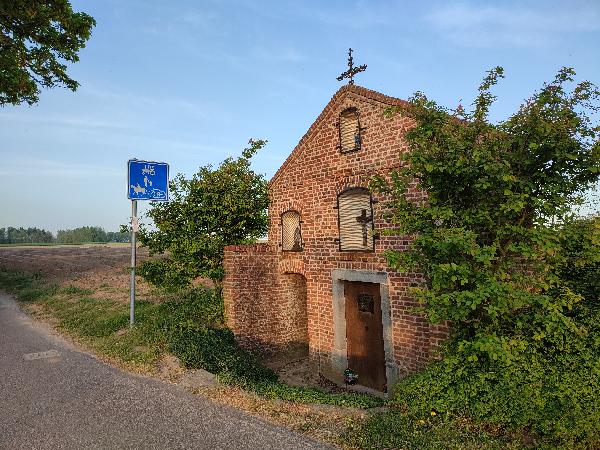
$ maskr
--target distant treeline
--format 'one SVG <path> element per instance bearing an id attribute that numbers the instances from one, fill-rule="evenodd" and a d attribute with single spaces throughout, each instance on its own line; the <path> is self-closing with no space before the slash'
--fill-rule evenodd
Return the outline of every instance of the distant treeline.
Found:
<path id="1" fill-rule="evenodd" d="M 103 243 L 118 242 L 129 242 L 129 233 L 114 232 L 106 231 L 100 227 L 89 226 L 85 226 L 69 230 L 59 230 L 55 238 L 51 232 L 33 227 L 34 228 L 16 228 L 12 227 L 4 228 L 0 228 L 0 244 L 48 243 L 69 244 L 73 244 L 97 242 Z"/>
<path id="2" fill-rule="evenodd" d="M 19 228 L 10 227 L 6 228 L 0 228 L 0 243 L 3 244 L 30 243 L 49 243 L 54 242 L 54 237 L 52 233 L 43 229 L 33 228 Z"/>
<path id="3" fill-rule="evenodd" d="M 99 227 L 86 226 L 68 230 L 59 230 L 57 233 L 56 242 L 59 243 L 71 244 L 76 243 L 99 242 L 129 242 L 129 233 L 113 232 L 108 232 Z"/>

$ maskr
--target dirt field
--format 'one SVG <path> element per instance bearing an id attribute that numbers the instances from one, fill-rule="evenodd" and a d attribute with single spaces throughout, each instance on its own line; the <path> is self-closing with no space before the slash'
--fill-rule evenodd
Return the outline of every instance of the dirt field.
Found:
<path id="1" fill-rule="evenodd" d="M 130 244 L 93 245 L 76 246 L 0 247 L 0 270 L 4 268 L 42 274 L 49 281 L 64 286 L 72 285 L 93 290 L 91 297 L 115 299 L 124 303 L 129 302 L 130 264 Z M 271 361 L 268 365 L 278 372 L 283 380 L 293 385 L 305 386 L 309 385 L 322 387 L 332 392 L 332 386 L 310 372 L 307 358 L 283 365 L 278 361 Z M 138 276 L 137 281 L 137 294 L 148 300 L 160 301 L 160 295 L 151 295 L 152 289 Z M 138 263 L 148 258 L 147 249 L 138 249 Z M 207 285 L 209 280 L 203 280 Z"/>
<path id="2" fill-rule="evenodd" d="M 91 244 L 75 246 L 36 246 L 0 247 L 0 268 L 40 273 L 49 281 L 63 286 L 70 285 L 96 290 L 113 291 L 111 297 L 128 302 L 130 275 L 129 269 L 130 265 L 131 252 L 129 244 Z M 148 258 L 148 253 L 146 249 L 138 249 L 138 263 Z M 138 288 L 141 294 L 149 288 L 138 276 Z"/>

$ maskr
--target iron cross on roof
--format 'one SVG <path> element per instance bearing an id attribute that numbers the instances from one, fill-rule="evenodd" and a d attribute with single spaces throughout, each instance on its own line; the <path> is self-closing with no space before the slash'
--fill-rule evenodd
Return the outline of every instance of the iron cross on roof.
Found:
<path id="1" fill-rule="evenodd" d="M 345 78 L 349 78 L 349 84 L 354 84 L 353 76 L 358 73 L 362 72 L 366 70 L 367 66 L 366 64 L 356 67 L 353 66 L 352 48 L 349 48 L 348 57 L 348 63 L 349 69 L 341 74 L 341 75 L 337 77 L 337 81 L 341 81 Z"/>

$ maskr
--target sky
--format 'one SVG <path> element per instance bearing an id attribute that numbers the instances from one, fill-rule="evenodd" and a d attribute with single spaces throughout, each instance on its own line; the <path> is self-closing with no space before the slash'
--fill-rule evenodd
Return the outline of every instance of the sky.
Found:
<path id="1" fill-rule="evenodd" d="M 562 65 L 576 68 L 578 81 L 588 80 L 600 85 L 600 1 L 580 1 L 340 1 L 291 1 L 211 0 L 205 1 L 71 0 L 74 9 L 92 15 L 98 22 L 86 47 L 80 53 L 80 61 L 69 68 L 70 75 L 82 84 L 76 93 L 60 88 L 42 91 L 37 106 L 0 106 L 0 226 L 35 226 L 54 231 L 91 224 L 113 231 L 129 220 L 131 206 L 126 195 L 126 161 L 132 158 L 169 162 L 171 174 L 182 173 L 189 177 L 205 164 L 217 165 L 226 157 L 239 155 L 250 138 L 268 139 L 269 143 L 253 160 L 253 169 L 271 178 L 342 83 L 335 78 L 347 68 L 347 48 L 353 47 L 355 64 L 368 64 L 367 70 L 356 77 L 356 84 L 405 100 L 418 90 L 446 107 L 469 106 L 486 71 L 498 65 L 504 67 L 506 77 L 494 91 L 500 97 L 490 113 L 495 121 L 505 119 L 545 81 L 550 81 Z"/>

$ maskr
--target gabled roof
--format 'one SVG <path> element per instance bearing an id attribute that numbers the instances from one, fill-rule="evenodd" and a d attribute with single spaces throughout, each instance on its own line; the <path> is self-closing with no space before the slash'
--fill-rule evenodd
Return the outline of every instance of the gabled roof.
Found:
<path id="1" fill-rule="evenodd" d="M 359 95 L 368 99 L 392 106 L 406 106 L 410 104 L 407 101 L 393 97 L 387 96 L 378 92 L 359 86 L 348 84 L 343 86 L 336 92 L 323 110 L 312 124 L 293 150 L 270 180 L 269 185 L 273 183 L 285 169 L 289 163 L 296 155 L 299 152 L 302 145 L 320 125 L 321 123 L 335 105 L 335 104 L 349 93 L 353 93 Z"/>

